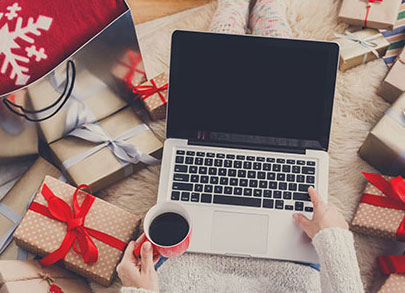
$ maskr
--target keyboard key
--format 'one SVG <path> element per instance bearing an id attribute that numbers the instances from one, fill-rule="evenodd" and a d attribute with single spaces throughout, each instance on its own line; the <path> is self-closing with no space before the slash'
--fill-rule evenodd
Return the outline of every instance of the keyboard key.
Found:
<path id="1" fill-rule="evenodd" d="M 297 189 L 297 184 L 295 183 L 289 183 L 288 186 L 288 190 L 291 191 L 296 191 Z"/>
<path id="2" fill-rule="evenodd" d="M 276 160 L 276 162 L 281 164 L 285 163 L 285 159 L 280 159 L 280 158 Z"/>
<path id="3" fill-rule="evenodd" d="M 304 203 L 300 201 L 296 201 L 295 204 L 295 210 L 298 211 L 303 211 Z"/>
<path id="4" fill-rule="evenodd" d="M 200 196 L 200 194 L 198 193 L 193 192 L 192 194 L 191 192 L 191 202 L 199 202 Z"/>
<path id="5" fill-rule="evenodd" d="M 314 175 L 315 173 L 315 168 L 313 167 L 302 167 L 302 174 L 307 174 Z"/>
<path id="6" fill-rule="evenodd" d="M 309 187 L 314 185 L 303 184 L 299 184 L 299 186 L 298 190 L 303 192 L 307 192 Z"/>
<path id="7" fill-rule="evenodd" d="M 198 182 L 199 180 L 199 176 L 197 175 L 191 175 L 191 182 Z"/>
<path id="8" fill-rule="evenodd" d="M 273 181 L 270 181 L 269 183 L 269 187 L 267 188 L 272 189 L 276 189 L 277 187 L 277 182 Z"/>
<path id="9" fill-rule="evenodd" d="M 246 176 L 246 171 L 244 170 L 238 170 L 238 175 L 236 175 L 240 178 L 245 178 Z"/>
<path id="10" fill-rule="evenodd" d="M 200 183 L 208 183 L 209 179 L 209 177 L 204 175 L 203 174 L 200 178 Z"/>
<path id="11" fill-rule="evenodd" d="M 206 203 L 211 203 L 212 201 L 212 195 L 210 194 L 203 193 L 201 196 L 201 202 Z"/>
<path id="12" fill-rule="evenodd" d="M 217 173 L 217 168 L 211 167 L 208 169 L 208 174 L 211 175 L 216 175 Z"/>
<path id="13" fill-rule="evenodd" d="M 316 165 L 315 161 L 307 161 L 307 165 L 310 166 L 315 166 Z"/>
<path id="14" fill-rule="evenodd" d="M 310 197 L 309 197 L 308 193 L 302 193 L 294 192 L 293 195 L 293 199 L 295 200 L 310 201 L 311 201 Z"/>
<path id="15" fill-rule="evenodd" d="M 244 206 L 257 207 L 261 207 L 261 199 L 255 198 L 242 197 L 224 196 L 218 195 L 214 195 L 214 203 L 221 204 L 233 205 Z"/>
<path id="16" fill-rule="evenodd" d="M 234 161 L 233 166 L 235 167 L 233 168 L 238 168 L 238 169 L 242 168 L 242 161 Z"/>
<path id="17" fill-rule="evenodd" d="M 246 169 L 251 169 L 252 167 L 252 163 L 247 161 L 246 160 L 243 164 L 243 168 Z"/>
<path id="18" fill-rule="evenodd" d="M 313 207 L 305 207 L 305 211 L 308 212 L 313 212 Z"/>
<path id="19" fill-rule="evenodd" d="M 171 195 L 171 199 L 174 200 L 179 200 L 180 196 L 180 192 L 178 191 L 172 191 Z"/>
<path id="20" fill-rule="evenodd" d="M 315 177 L 313 176 L 306 176 L 306 183 L 308 183 L 313 184 L 315 181 Z"/>
<path id="21" fill-rule="evenodd" d="M 175 169 L 174 167 L 175 172 L 187 172 L 187 166 L 185 165 L 175 165 Z"/>
<path id="22" fill-rule="evenodd" d="M 248 173 L 247 177 L 250 178 L 256 178 L 256 171 L 248 171 L 247 175 Z"/>
<path id="23" fill-rule="evenodd" d="M 283 199 L 287 199 L 288 200 L 292 198 L 292 193 L 288 191 L 284 191 L 286 192 L 283 192 Z"/>
<path id="24" fill-rule="evenodd" d="M 295 180 L 295 175 L 293 174 L 287 174 L 287 181 L 290 182 L 294 182 Z"/>
<path id="25" fill-rule="evenodd" d="M 219 185 L 216 185 L 214 188 L 214 193 L 222 193 L 223 191 L 223 187 Z"/>
<path id="26" fill-rule="evenodd" d="M 224 177 L 221 177 L 220 180 L 220 184 L 223 185 L 228 185 L 228 180 L 229 182 L 228 178 Z"/>
<path id="27" fill-rule="evenodd" d="M 228 159 L 235 159 L 235 155 L 231 154 L 227 154 L 226 157 Z"/>
<path id="28" fill-rule="evenodd" d="M 262 166 L 262 163 L 258 162 L 254 162 L 256 163 L 253 163 L 253 169 L 257 170 L 261 170 Z"/>
<path id="29" fill-rule="evenodd" d="M 282 170 L 285 174 L 286 173 L 290 172 L 291 168 L 291 166 L 289 165 L 284 165 L 282 166 Z"/>
<path id="30" fill-rule="evenodd" d="M 287 183 L 283 182 L 279 182 L 279 189 L 282 190 L 287 190 Z"/>
<path id="31" fill-rule="evenodd" d="M 266 158 L 266 162 L 272 163 L 276 161 L 275 160 L 274 158 Z"/>
<path id="32" fill-rule="evenodd" d="M 204 192 L 206 192 L 211 193 L 213 190 L 213 186 L 211 185 L 205 185 L 204 188 Z"/>
<path id="33" fill-rule="evenodd" d="M 271 164 L 265 163 L 263 165 L 263 170 L 268 171 L 272 170 L 271 169 Z"/>
<path id="34" fill-rule="evenodd" d="M 285 205 L 285 210 L 293 210 L 294 208 L 294 206 L 292 205 Z"/>
<path id="35" fill-rule="evenodd" d="M 248 180 L 246 179 L 240 179 L 239 181 L 239 185 L 242 186 L 247 186 L 248 184 Z"/>
<path id="36" fill-rule="evenodd" d="M 267 179 L 270 180 L 275 180 L 276 174 L 277 173 L 269 172 L 267 174 Z"/>
<path id="37" fill-rule="evenodd" d="M 285 174 L 281 173 L 278 173 L 277 176 L 277 181 L 285 181 Z"/>
<path id="38" fill-rule="evenodd" d="M 180 190 L 191 191 L 193 188 L 193 184 L 189 183 L 184 183 L 174 182 L 172 188 L 174 190 Z"/>
<path id="39" fill-rule="evenodd" d="M 257 161 L 264 162 L 265 160 L 265 158 L 263 157 L 257 157 L 256 159 Z"/>
<path id="40" fill-rule="evenodd" d="M 202 192 L 203 188 L 203 185 L 201 184 L 195 184 L 194 187 L 194 191 L 198 192 Z"/>
<path id="41" fill-rule="evenodd" d="M 293 166 L 292 169 L 292 173 L 298 174 L 302 171 L 301 170 L 300 166 Z"/>
<path id="42" fill-rule="evenodd" d="M 234 195 L 242 195 L 242 188 L 238 187 L 235 187 L 234 190 Z"/>
<path id="43" fill-rule="evenodd" d="M 233 187 L 228 186 L 224 187 L 224 194 L 232 194 L 232 188 Z"/>
<path id="44" fill-rule="evenodd" d="M 303 183 L 305 179 L 305 176 L 303 175 L 297 175 L 296 180 L 296 182 Z"/>
<path id="45" fill-rule="evenodd" d="M 254 161 L 255 159 L 255 157 L 253 156 L 248 156 L 247 155 L 246 160 L 250 161 Z"/>
<path id="46" fill-rule="evenodd" d="M 187 150 L 186 155 L 190 156 L 194 156 L 195 154 L 195 152 L 193 151 L 188 151 Z"/>
<path id="47" fill-rule="evenodd" d="M 192 157 L 186 157 L 185 162 L 187 164 L 193 164 L 194 160 L 194 158 Z"/>
<path id="48" fill-rule="evenodd" d="M 249 187 L 254 187 L 254 188 L 258 186 L 258 181 L 254 179 L 250 179 L 252 180 L 249 180 Z"/>
<path id="49" fill-rule="evenodd" d="M 217 153 L 216 156 L 218 158 L 225 158 L 225 154 L 221 153 Z"/>
<path id="50" fill-rule="evenodd" d="M 174 176 L 174 181 L 179 181 L 188 182 L 189 180 L 189 175 L 185 174 L 175 173 Z"/>
<path id="51" fill-rule="evenodd" d="M 243 155 L 237 155 L 236 158 L 238 160 L 245 160 L 245 156 Z"/>
<path id="52" fill-rule="evenodd" d="M 205 153 L 203 152 L 197 152 L 197 156 L 202 157 L 206 156 L 205 155 Z"/>
<path id="53" fill-rule="evenodd" d="M 262 195 L 262 190 L 259 189 L 255 189 L 253 195 L 255 197 L 261 197 Z"/>
<path id="54" fill-rule="evenodd" d="M 250 188 L 244 188 L 243 193 L 244 196 L 252 196 L 252 189 Z"/>
<path id="55" fill-rule="evenodd" d="M 233 177 L 237 176 L 236 175 L 236 170 L 234 169 L 228 169 L 228 176 Z"/>
<path id="56" fill-rule="evenodd" d="M 271 198 L 272 193 L 271 190 L 264 190 L 263 195 L 263 197 L 267 198 Z"/>
<path id="57" fill-rule="evenodd" d="M 205 158 L 204 163 L 205 166 L 212 166 L 213 164 L 213 159 L 209 158 Z"/>
<path id="58" fill-rule="evenodd" d="M 199 167 L 199 174 L 207 174 L 207 167 Z"/>
<path id="59" fill-rule="evenodd" d="M 176 156 L 175 161 L 176 163 L 180 164 L 184 163 L 184 157 L 182 156 Z"/>
<path id="60" fill-rule="evenodd" d="M 287 162 L 287 164 L 295 164 L 295 160 L 292 159 L 288 159 Z"/>
<path id="61" fill-rule="evenodd" d="M 219 180 L 220 179 L 216 176 L 211 176 L 210 179 L 210 184 L 218 184 Z"/>
<path id="62" fill-rule="evenodd" d="M 284 205 L 284 201 L 282 200 L 276 200 L 275 203 L 275 208 L 278 209 L 283 209 Z"/>
<path id="63" fill-rule="evenodd" d="M 219 168 L 218 171 L 218 175 L 221 176 L 226 176 L 226 169 L 224 168 Z"/>
<path id="64" fill-rule="evenodd" d="M 305 161 L 301 160 L 297 160 L 297 164 L 300 165 L 305 165 Z"/>
<path id="65" fill-rule="evenodd" d="M 237 186 L 238 184 L 238 179 L 236 178 L 230 178 L 229 183 L 231 186 Z"/>
<path id="66" fill-rule="evenodd" d="M 201 158 L 197 157 L 197 159 L 196 157 L 194 163 L 197 165 L 203 165 L 203 158 Z"/>
<path id="67" fill-rule="evenodd" d="M 259 187 L 263 189 L 266 189 L 267 187 L 267 181 L 261 180 L 259 182 Z"/>
<path id="68" fill-rule="evenodd" d="M 274 206 L 274 200 L 272 199 L 264 199 L 263 202 L 263 207 L 266 208 L 273 208 Z"/>
<path id="69" fill-rule="evenodd" d="M 222 167 L 223 165 L 223 160 L 221 159 L 215 159 L 214 164 L 216 167 Z"/>
<path id="70" fill-rule="evenodd" d="M 265 172 L 260 171 L 258 172 L 257 173 L 257 178 L 260 179 L 265 179 L 266 175 Z"/>
<path id="71" fill-rule="evenodd" d="M 273 198 L 282 198 L 282 194 L 281 191 L 277 191 L 279 190 L 273 192 Z"/>
<path id="72" fill-rule="evenodd" d="M 189 201 L 190 197 L 190 192 L 182 192 L 181 195 L 181 201 Z"/>
<path id="73" fill-rule="evenodd" d="M 196 166 L 190 166 L 189 169 L 189 173 L 193 173 L 194 174 L 198 172 L 198 167 Z"/>
<path id="74" fill-rule="evenodd" d="M 211 157 L 211 158 L 215 157 L 215 154 L 211 152 L 209 152 L 208 154 L 207 152 L 207 157 Z"/>
<path id="75" fill-rule="evenodd" d="M 281 169 L 281 165 L 277 164 L 273 164 L 272 169 L 272 171 L 279 172 Z"/>
<path id="76" fill-rule="evenodd" d="M 232 161 L 230 160 L 224 160 L 224 167 L 231 168 L 232 166 Z"/>
<path id="77" fill-rule="evenodd" d="M 183 150 L 177 150 L 176 153 L 178 155 L 184 155 L 185 153 L 185 151 Z"/>

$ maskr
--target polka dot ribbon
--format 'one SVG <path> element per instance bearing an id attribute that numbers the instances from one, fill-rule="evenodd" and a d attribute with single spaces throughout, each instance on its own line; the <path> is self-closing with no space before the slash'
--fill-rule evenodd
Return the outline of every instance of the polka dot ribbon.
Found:
<path id="1" fill-rule="evenodd" d="M 381 271 L 384 275 L 387 275 L 393 273 L 405 273 L 405 256 L 387 255 L 389 256 L 381 256 L 377 258 L 378 263 Z"/>
<path id="2" fill-rule="evenodd" d="M 368 173 L 363 172 L 363 174 L 368 180 L 372 184 L 384 194 L 385 196 L 363 193 L 362 197 L 360 202 L 376 206 L 400 210 L 405 210 L 405 182 L 401 176 L 396 177 L 388 181 L 380 174 Z M 399 226 L 396 232 L 396 236 L 397 240 L 401 241 L 405 241 L 405 216 Z"/>
<path id="3" fill-rule="evenodd" d="M 372 4 L 375 3 L 381 3 L 384 1 L 382 0 L 368 0 L 366 14 L 364 24 L 365 28 L 367 25 L 367 23 L 368 19 Z"/>
<path id="4" fill-rule="evenodd" d="M 73 209 L 63 200 L 55 195 L 45 183 L 42 188 L 41 193 L 48 202 L 48 207 L 33 201 L 29 209 L 49 218 L 67 223 L 67 229 L 66 234 L 59 248 L 53 252 L 44 257 L 40 262 L 43 266 L 48 266 L 64 258 L 71 247 L 78 254 L 82 256 L 85 263 L 95 263 L 98 259 L 98 251 L 96 246 L 90 236 L 95 238 L 121 251 L 125 249 L 126 243 L 105 233 L 84 226 L 85 218 L 92 205 L 95 200 L 95 197 L 87 193 L 85 198 L 80 207 L 76 196 L 80 189 L 85 188 L 91 189 L 86 185 L 80 185 L 73 194 Z"/>
<path id="5" fill-rule="evenodd" d="M 158 94 L 163 104 L 166 104 L 167 102 L 165 98 L 162 94 L 162 90 L 163 91 L 168 89 L 168 83 L 165 84 L 159 87 L 158 87 L 153 79 L 150 80 L 151 85 L 146 85 L 134 86 L 132 90 L 135 95 L 136 93 L 136 98 L 134 99 L 142 98 L 142 100 L 145 100 L 155 94 Z"/>

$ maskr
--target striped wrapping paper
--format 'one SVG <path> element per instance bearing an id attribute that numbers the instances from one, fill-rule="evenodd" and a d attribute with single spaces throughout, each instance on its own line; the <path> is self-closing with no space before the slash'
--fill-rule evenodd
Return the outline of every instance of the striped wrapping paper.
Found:
<path id="1" fill-rule="evenodd" d="M 387 50 L 385 55 L 383 58 L 387 66 L 392 66 L 394 62 L 399 54 L 401 53 L 402 49 L 405 45 L 405 0 L 403 0 L 399 11 L 398 18 L 393 31 L 385 30 L 381 30 L 381 32 L 384 36 L 390 43 L 390 45 Z"/>

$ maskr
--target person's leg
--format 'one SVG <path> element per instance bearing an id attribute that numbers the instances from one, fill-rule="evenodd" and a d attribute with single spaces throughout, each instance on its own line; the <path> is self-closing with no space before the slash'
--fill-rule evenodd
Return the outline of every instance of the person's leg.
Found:
<path id="1" fill-rule="evenodd" d="M 245 34 L 247 28 L 249 13 L 249 4 L 250 0 L 218 0 L 218 6 L 209 28 L 209 30 L 213 32 L 224 33 L 241 34 Z"/>
<path id="2" fill-rule="evenodd" d="M 263 36 L 284 37 L 291 37 L 292 33 L 291 29 L 286 19 L 286 6 L 284 0 L 257 0 L 257 2 L 253 8 L 251 13 L 250 20 L 250 25 L 252 30 L 252 34 L 257 35 Z"/>

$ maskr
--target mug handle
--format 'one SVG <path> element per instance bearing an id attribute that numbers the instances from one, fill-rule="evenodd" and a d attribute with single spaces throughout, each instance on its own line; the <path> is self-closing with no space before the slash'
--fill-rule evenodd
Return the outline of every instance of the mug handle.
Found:
<path id="1" fill-rule="evenodd" d="M 150 242 L 146 237 L 144 233 L 139 237 L 144 237 L 144 240 L 139 243 L 134 249 L 133 253 L 136 258 L 139 258 L 140 256 L 141 248 L 144 243 L 148 241 L 149 242 Z M 154 260 L 158 255 L 159 257 L 161 256 L 159 252 L 156 250 L 155 246 L 151 243 L 153 250 L 153 256 Z"/>

